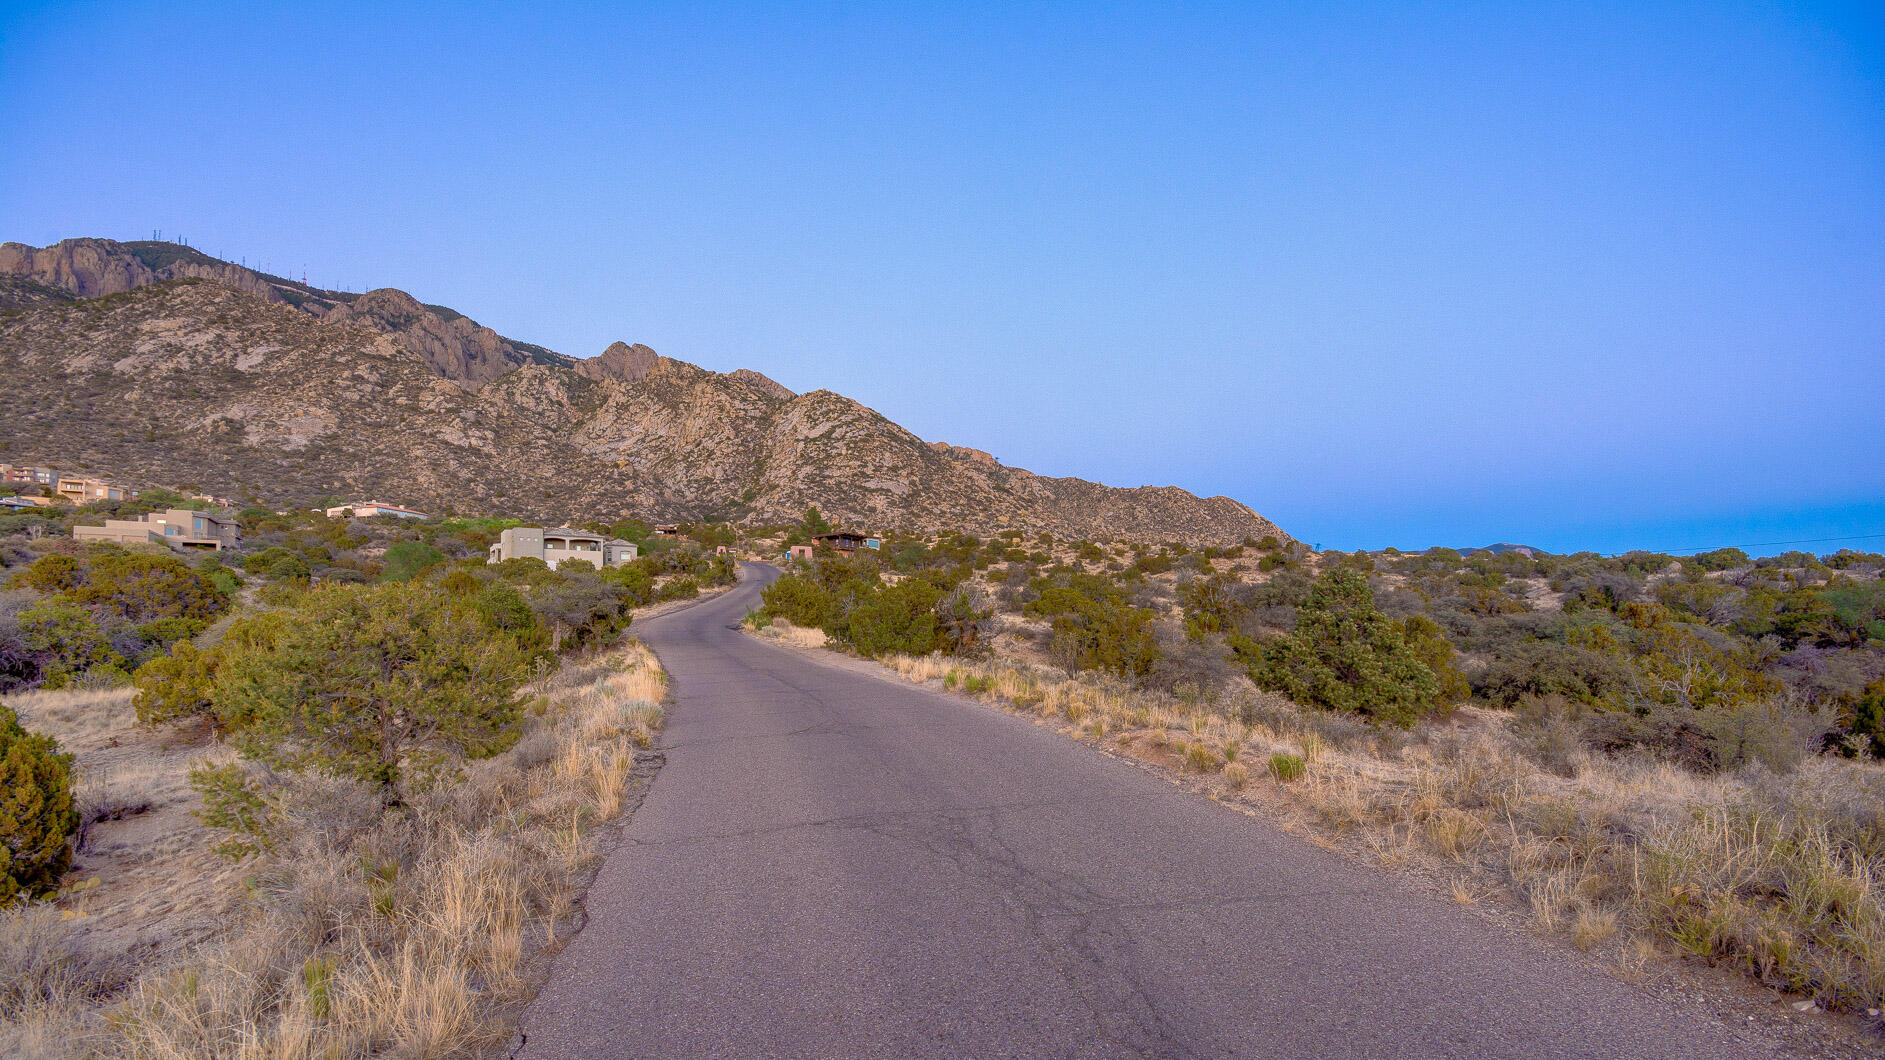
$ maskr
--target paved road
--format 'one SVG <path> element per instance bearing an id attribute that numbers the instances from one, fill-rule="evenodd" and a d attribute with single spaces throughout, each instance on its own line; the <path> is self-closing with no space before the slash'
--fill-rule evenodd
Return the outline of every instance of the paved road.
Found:
<path id="1" fill-rule="evenodd" d="M 1764 1054 L 1717 1023 L 1680 1013 L 1538 942 L 1514 935 L 1084 746 L 983 706 L 820 664 L 740 635 L 733 627 L 773 571 L 752 565 L 747 583 L 722 598 L 648 621 L 639 631 L 672 673 L 676 700 L 664 739 L 667 761 L 589 894 L 589 924 L 569 945 L 524 1021 L 526 1057 L 1086 1057 L 1149 1056 L 1727 1057 Z"/>

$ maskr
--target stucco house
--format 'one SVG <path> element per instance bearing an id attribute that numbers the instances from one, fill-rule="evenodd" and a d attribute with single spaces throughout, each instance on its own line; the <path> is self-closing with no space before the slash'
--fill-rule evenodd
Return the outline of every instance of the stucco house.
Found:
<path id="1" fill-rule="evenodd" d="M 516 527 L 502 531 L 497 542 L 489 547 L 488 562 L 494 563 L 521 558 L 536 558 L 554 568 L 564 561 L 573 559 L 589 563 L 597 568 L 622 566 L 638 558 L 638 545 L 619 538 L 605 539 L 603 535 L 567 528 L 546 529 L 533 527 Z"/>
<path id="2" fill-rule="evenodd" d="M 55 486 L 58 496 L 75 504 L 82 504 L 98 500 L 121 500 L 136 497 L 136 491 L 127 490 L 100 479 L 59 477 Z"/>
<path id="3" fill-rule="evenodd" d="M 234 547 L 239 541 L 239 524 L 234 518 L 188 509 L 171 509 L 147 514 L 133 520 L 107 520 L 103 526 L 76 526 L 73 530 L 74 540 L 126 544 L 160 543 L 179 550 L 221 550 Z"/>
<path id="4" fill-rule="evenodd" d="M 325 509 L 326 518 L 333 519 L 348 517 L 366 519 L 384 515 L 407 519 L 427 519 L 427 514 L 408 508 L 376 501 L 363 504 L 345 505 Z"/>

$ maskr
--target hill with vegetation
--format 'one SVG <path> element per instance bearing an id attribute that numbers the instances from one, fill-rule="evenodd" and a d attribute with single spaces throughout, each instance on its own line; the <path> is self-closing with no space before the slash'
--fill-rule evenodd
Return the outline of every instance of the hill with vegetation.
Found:
<path id="1" fill-rule="evenodd" d="M 11 308 L 0 319 L 0 363 L 16 381 L 0 444 L 7 460 L 113 472 L 131 485 L 179 482 L 276 505 L 369 495 L 435 510 L 506 514 L 555 521 L 621 517 L 783 525 L 816 504 L 839 524 L 869 531 L 1050 532 L 1063 537 L 1120 538 L 1225 545 L 1282 532 L 1268 520 L 1228 497 L 1201 498 L 1173 487 L 1116 488 L 1007 467 L 975 450 L 925 442 L 863 405 L 827 390 L 798 395 L 754 371 L 716 373 L 619 342 L 599 357 L 580 361 L 497 335 L 460 314 L 391 289 L 356 295 L 317 290 L 166 244 L 73 240 L 47 248 L 0 245 L 0 273 Z"/>

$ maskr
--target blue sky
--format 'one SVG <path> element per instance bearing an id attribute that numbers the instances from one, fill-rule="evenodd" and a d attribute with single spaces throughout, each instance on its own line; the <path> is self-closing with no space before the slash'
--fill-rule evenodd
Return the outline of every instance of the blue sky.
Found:
<path id="1" fill-rule="evenodd" d="M 583 356 L 623 338 L 720 371 L 750 366 L 800 391 L 826 387 L 863 401 L 924 437 L 986 448 L 1011 465 L 1121 485 L 1168 484 L 1241 499 L 1308 541 L 1342 548 L 1521 541 L 1557 550 L 1697 547 L 1885 534 L 1885 23 L 1877 5 L 1435 4 L 645 6 L 0 3 L 0 240 L 186 235 L 197 248 L 340 288 L 397 286 L 519 338 Z"/>

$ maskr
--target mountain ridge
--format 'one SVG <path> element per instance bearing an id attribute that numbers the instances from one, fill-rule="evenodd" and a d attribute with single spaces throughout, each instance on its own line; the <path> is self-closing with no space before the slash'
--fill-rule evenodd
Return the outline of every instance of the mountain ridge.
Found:
<path id="1" fill-rule="evenodd" d="M 192 253 L 133 252 L 109 241 L 68 240 L 49 249 L 0 244 L 0 276 L 29 299 L 0 317 L 0 366 L 25 382 L 0 433 L 10 452 L 46 462 L 83 462 L 155 481 L 193 482 L 285 500 L 368 492 L 434 507 L 544 515 L 789 522 L 814 503 L 837 521 L 872 529 L 1054 532 L 1058 535 L 1230 544 L 1245 538 L 1285 534 L 1251 509 L 1229 498 L 1199 498 L 1175 487 L 1120 488 L 1006 467 L 981 451 L 924 441 L 869 408 L 827 389 L 797 394 L 751 369 L 721 374 L 623 342 L 585 361 L 504 338 L 446 307 L 429 307 L 395 288 L 340 297 Z"/>

